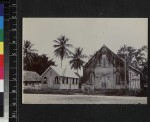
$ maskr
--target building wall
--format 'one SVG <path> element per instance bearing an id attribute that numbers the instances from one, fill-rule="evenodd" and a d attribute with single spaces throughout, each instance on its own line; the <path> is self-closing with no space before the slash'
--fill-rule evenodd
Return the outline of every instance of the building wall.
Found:
<path id="1" fill-rule="evenodd" d="M 140 78 L 140 74 L 134 70 L 133 69 L 129 69 L 129 75 L 128 73 L 129 76 L 129 80 L 128 78 L 129 82 L 129 89 L 134 90 L 136 90 L 141 89 Z"/>
<path id="2" fill-rule="evenodd" d="M 114 64 L 110 62 L 107 57 L 106 54 L 103 54 L 102 57 L 98 58 L 96 62 L 94 63 L 97 65 L 89 65 L 89 67 L 84 68 L 84 76 L 87 77 L 86 82 L 88 83 L 92 83 L 94 85 L 94 89 L 119 89 L 124 88 L 124 79 L 120 77 L 120 82 L 118 85 L 116 82 L 116 76 L 117 68 L 124 68 L 122 67 L 116 67 L 112 65 Z M 89 77 L 92 72 L 94 75 L 94 80 L 90 80 L 92 79 Z M 120 75 L 122 75 L 121 72 Z"/>
<path id="3" fill-rule="evenodd" d="M 59 76 L 55 73 L 57 72 L 52 71 L 54 70 L 50 68 L 42 77 L 42 82 L 43 84 L 42 85 L 46 87 L 46 86 L 51 88 L 58 89 L 59 89 L 60 85 L 55 83 L 55 79 L 56 75 L 59 79 Z M 47 82 L 48 83 L 44 84 L 44 80 L 45 76 L 47 80 Z"/>
<path id="4" fill-rule="evenodd" d="M 69 78 L 68 76 L 68 81 L 67 83 L 67 78 L 65 76 L 64 81 L 63 83 L 62 80 L 62 76 L 61 78 L 61 84 L 60 89 L 79 89 L 79 77 L 78 79 L 74 78 L 74 84 L 73 82 L 73 78 Z"/>
<path id="5" fill-rule="evenodd" d="M 75 83 L 73 83 L 73 78 L 69 78 L 68 76 L 68 83 L 67 81 L 67 77 L 62 77 L 58 76 L 58 74 L 54 71 L 52 71 L 54 70 L 50 68 L 44 75 L 42 78 L 42 82 L 44 82 L 44 77 L 48 78 L 47 79 L 47 84 L 42 84 L 42 86 L 51 88 L 56 89 L 79 89 L 79 77 L 77 80 L 77 85 L 76 83 L 76 79 L 74 78 Z M 58 77 L 58 82 L 56 82 L 55 78 Z"/>

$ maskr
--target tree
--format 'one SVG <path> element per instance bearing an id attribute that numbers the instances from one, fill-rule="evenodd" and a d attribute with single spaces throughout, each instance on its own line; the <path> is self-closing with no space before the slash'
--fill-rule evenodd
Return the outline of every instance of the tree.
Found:
<path id="1" fill-rule="evenodd" d="M 135 58 L 137 63 L 136 62 L 137 66 L 138 67 L 144 68 L 142 67 L 146 64 L 147 60 L 148 47 L 144 45 L 145 46 L 143 46 L 139 49 L 137 50 L 135 54 Z"/>
<path id="2" fill-rule="evenodd" d="M 127 57 L 127 62 L 130 63 L 131 63 L 133 58 L 136 51 L 136 49 L 134 49 L 134 48 L 130 46 L 125 45 L 123 46 L 119 49 L 117 53 L 121 58 L 125 58 L 125 54 Z"/>
<path id="3" fill-rule="evenodd" d="M 29 71 L 34 71 L 41 75 L 42 75 L 43 72 L 50 66 L 55 66 L 55 61 L 54 63 L 53 59 L 48 60 L 50 59 L 46 56 L 46 54 L 39 55 L 36 53 L 31 54 L 33 55 L 33 58 L 30 64 L 28 62 L 27 66 L 26 66 Z"/>
<path id="4" fill-rule="evenodd" d="M 27 64 L 30 64 L 32 61 L 33 57 L 33 53 L 38 50 L 32 49 L 32 48 L 34 44 L 33 44 L 29 41 L 28 40 L 24 40 L 23 51 L 24 61 L 24 65 L 25 67 L 24 67 L 27 71 L 27 66 L 26 68 Z"/>
<path id="5" fill-rule="evenodd" d="M 58 39 L 53 41 L 56 43 L 53 47 L 57 49 L 54 50 L 55 57 L 59 57 L 61 60 L 61 66 L 62 68 L 62 63 L 63 59 L 69 56 L 70 53 L 71 55 L 71 51 L 67 48 L 69 47 L 73 47 L 72 44 L 70 44 L 66 43 L 70 40 L 64 36 L 59 36 L 61 37 L 57 38 Z"/>
<path id="6" fill-rule="evenodd" d="M 79 48 L 81 47 L 75 49 L 75 53 L 72 53 L 72 56 L 67 57 L 70 58 L 71 58 L 73 59 L 68 62 L 71 64 L 71 70 L 73 67 L 76 71 L 77 70 L 78 73 L 78 69 L 82 69 L 81 68 L 85 62 L 84 63 L 83 59 L 88 57 L 84 54 L 82 54 L 83 52 L 83 48 Z"/>
<path id="7" fill-rule="evenodd" d="M 121 58 L 125 58 L 125 54 L 127 56 L 126 59 L 127 59 L 127 63 L 128 63 L 134 66 L 139 69 L 143 69 L 141 68 L 145 65 L 147 58 L 147 56 L 145 56 L 147 52 L 147 46 L 143 46 L 139 49 L 136 49 L 130 46 L 125 45 L 123 46 L 119 49 L 117 53 Z"/>

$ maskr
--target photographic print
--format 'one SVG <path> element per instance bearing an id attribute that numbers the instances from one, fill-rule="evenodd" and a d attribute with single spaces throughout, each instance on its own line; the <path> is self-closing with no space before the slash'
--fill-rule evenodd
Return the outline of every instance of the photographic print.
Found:
<path id="1" fill-rule="evenodd" d="M 22 45 L 22 103 L 25 104 L 147 104 L 148 62 L 148 18 L 23 18 Z"/>

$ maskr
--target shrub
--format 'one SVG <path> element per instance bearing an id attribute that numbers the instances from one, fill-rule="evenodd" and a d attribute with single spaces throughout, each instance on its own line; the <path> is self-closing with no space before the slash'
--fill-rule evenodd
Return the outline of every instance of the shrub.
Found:
<path id="1" fill-rule="evenodd" d="M 62 94 L 71 95 L 75 93 L 82 93 L 81 90 L 62 90 L 54 89 L 47 88 L 43 89 L 24 89 L 23 93 L 24 91 L 25 95 L 26 93 L 29 94 Z"/>

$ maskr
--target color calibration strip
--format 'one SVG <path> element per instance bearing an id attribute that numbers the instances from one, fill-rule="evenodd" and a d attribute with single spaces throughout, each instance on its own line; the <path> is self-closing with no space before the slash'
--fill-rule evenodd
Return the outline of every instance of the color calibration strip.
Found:
<path id="1" fill-rule="evenodd" d="M 17 87 L 18 89 L 17 84 L 17 0 L 8 0 L 10 1 L 9 8 L 10 13 L 9 14 L 9 122 L 17 122 L 19 121 L 18 114 L 18 101 L 17 96 L 18 98 L 17 91 Z"/>
<path id="2" fill-rule="evenodd" d="M 4 102 L 3 103 L 4 99 L 4 4 L 0 4 L 0 108 L 1 110 L 0 111 L 3 111 L 3 108 L 4 104 L 3 106 Z"/>

